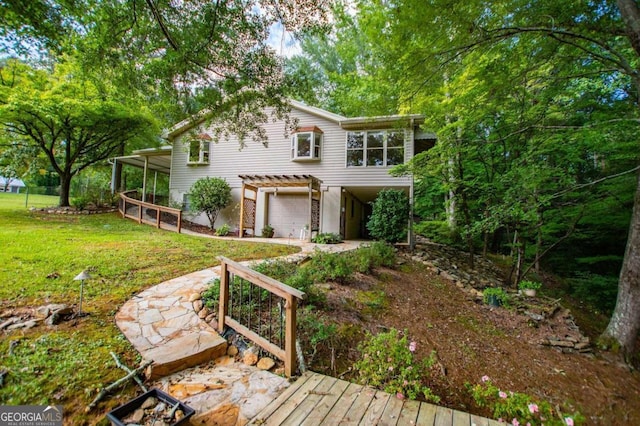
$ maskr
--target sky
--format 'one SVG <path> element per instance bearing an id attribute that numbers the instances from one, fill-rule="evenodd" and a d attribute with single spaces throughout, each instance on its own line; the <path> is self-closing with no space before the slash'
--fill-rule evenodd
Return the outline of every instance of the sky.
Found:
<path id="1" fill-rule="evenodd" d="M 299 43 L 290 32 L 286 31 L 286 30 L 281 23 L 274 23 L 270 29 L 270 34 L 266 44 L 274 48 L 278 55 L 288 58 L 300 54 L 302 51 Z"/>

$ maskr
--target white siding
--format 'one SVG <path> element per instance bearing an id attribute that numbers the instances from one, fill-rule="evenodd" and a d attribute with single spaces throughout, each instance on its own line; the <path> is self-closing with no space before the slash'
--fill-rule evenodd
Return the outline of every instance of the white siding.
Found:
<path id="1" fill-rule="evenodd" d="M 171 197 L 175 200 L 182 200 L 183 196 L 197 179 L 208 176 L 217 176 L 225 179 L 234 190 L 234 205 L 239 201 L 239 189 L 242 183 L 238 175 L 269 174 L 311 174 L 322 181 L 323 192 L 321 232 L 338 232 L 340 212 L 335 210 L 340 204 L 334 193 L 335 189 L 343 186 L 360 187 L 411 186 L 411 179 L 407 177 L 398 178 L 388 175 L 389 167 L 346 167 L 346 132 L 336 123 L 305 112 L 293 109 L 291 115 L 298 119 L 299 127 L 317 126 L 324 132 L 320 162 L 291 162 L 290 157 L 290 138 L 284 136 L 285 128 L 283 122 L 270 122 L 264 125 L 269 140 L 268 147 L 252 141 L 247 141 L 246 147 L 240 150 L 239 142 L 234 139 L 215 142 L 211 143 L 210 160 L 209 165 L 187 166 L 188 154 L 188 147 L 182 143 L 189 133 L 178 136 L 173 144 L 171 179 L 170 183 Z M 405 142 L 405 161 L 412 157 L 413 151 L 413 132 L 408 130 Z M 235 227 L 239 219 L 232 219 L 231 209 L 226 209 L 219 219 Z M 256 232 L 258 235 L 266 218 L 256 216 Z M 200 127 L 195 132 L 206 132 L 206 128 Z"/>

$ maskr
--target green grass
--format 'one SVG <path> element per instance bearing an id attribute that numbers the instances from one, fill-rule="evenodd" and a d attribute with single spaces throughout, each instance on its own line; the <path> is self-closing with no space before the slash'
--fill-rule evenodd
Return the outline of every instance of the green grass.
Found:
<path id="1" fill-rule="evenodd" d="M 59 202 L 59 196 L 41 195 L 37 195 L 22 193 L 18 194 L 12 193 L 6 193 L 0 192 L 0 209 L 26 209 L 32 207 L 44 207 L 57 206 Z"/>
<path id="2" fill-rule="evenodd" d="M 13 309 L 57 302 L 76 304 L 79 300 L 79 283 L 72 278 L 87 267 L 95 277 L 85 282 L 83 307 L 90 315 L 53 328 L 41 326 L 31 331 L 7 333 L 0 342 L 0 367 L 10 371 L 0 389 L 0 404 L 60 404 L 65 406 L 65 418 L 73 424 L 95 424 L 110 409 L 124 400 L 112 399 L 90 414 L 84 414 L 84 408 L 95 396 L 98 389 L 121 377 L 124 373 L 116 367 L 108 352 L 114 351 L 131 366 L 137 365 L 138 356 L 114 324 L 113 316 L 124 302 L 140 291 L 163 281 L 218 264 L 216 256 L 223 255 L 238 260 L 266 258 L 290 253 L 298 249 L 288 246 L 219 240 L 176 234 L 122 219 L 116 214 L 81 216 L 43 215 L 29 212 L 13 203 L 5 203 L 7 194 L 0 194 L 0 245 L 3 249 L 3 261 L 0 265 L 0 312 Z M 130 385 L 124 392 L 124 396 L 132 396 L 137 390 Z M 17 341 L 11 356 L 9 349 L 12 341 Z"/>

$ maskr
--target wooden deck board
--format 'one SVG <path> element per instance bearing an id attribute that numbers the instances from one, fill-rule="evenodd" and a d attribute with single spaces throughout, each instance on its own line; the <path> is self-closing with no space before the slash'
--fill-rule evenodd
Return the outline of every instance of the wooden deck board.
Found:
<path id="1" fill-rule="evenodd" d="M 484 418 L 476 415 L 470 415 L 470 422 L 472 425 L 481 426 L 489 426 L 489 419 Z"/>
<path id="2" fill-rule="evenodd" d="M 310 373 L 304 382 L 293 390 L 293 392 L 288 392 L 288 396 L 283 401 L 279 401 L 280 397 L 275 401 L 280 403 L 277 408 L 270 413 L 260 414 L 258 416 L 262 421 L 264 425 L 280 425 L 281 422 L 284 421 L 291 411 L 305 399 L 308 394 L 308 391 L 314 388 L 321 381 L 323 376 L 316 374 Z M 267 408 L 267 409 L 271 407 L 271 403 Z"/>
<path id="3" fill-rule="evenodd" d="M 260 425 L 307 426 L 363 425 L 396 426 L 496 426 L 500 423 L 482 417 L 431 404 L 408 400 L 401 400 L 389 394 L 371 388 L 315 373 L 308 372 L 303 375 L 274 401 L 253 419 L 250 424 Z"/>
<path id="4" fill-rule="evenodd" d="M 404 401 L 396 397 L 391 396 L 380 419 L 379 426 L 393 426 L 397 425 L 404 403 Z M 414 422 L 415 424 L 415 417 Z"/>
<path id="5" fill-rule="evenodd" d="M 327 415 L 341 397 L 349 385 L 348 382 L 341 380 L 335 380 L 334 384 L 325 396 L 322 398 L 313 411 L 301 424 L 307 426 L 315 426 L 321 423 L 327 416 Z"/>
<path id="6" fill-rule="evenodd" d="M 471 424 L 470 414 L 455 410 L 453 412 L 453 418 L 452 425 L 455 426 L 470 426 Z"/>
<path id="7" fill-rule="evenodd" d="M 417 425 L 417 420 L 420 409 L 420 402 L 412 400 L 407 400 L 404 404 L 401 412 L 398 418 L 398 425 Z"/>
<path id="8" fill-rule="evenodd" d="M 359 425 L 364 426 L 368 426 L 378 424 L 381 418 L 387 404 L 391 396 L 390 394 L 381 391 L 377 391 L 373 397 L 373 399 L 369 405 L 360 422 Z"/>
<path id="9" fill-rule="evenodd" d="M 332 378 L 325 376 L 317 385 L 315 388 L 309 391 L 307 397 L 296 407 L 293 410 L 286 419 L 286 420 L 281 423 L 284 426 L 297 426 L 305 420 L 311 412 L 313 412 L 316 406 L 322 398 L 334 384 L 336 380 L 331 380 Z"/>
<path id="10" fill-rule="evenodd" d="M 341 396 L 340 400 L 335 404 L 320 424 L 322 426 L 328 426 L 335 425 L 343 419 L 353 403 L 356 399 L 362 386 L 356 384 L 350 383 Z"/>
<path id="11" fill-rule="evenodd" d="M 434 426 L 452 426 L 453 422 L 453 410 L 444 407 L 438 406 L 436 409 L 436 414 L 435 419 Z"/>
<path id="12" fill-rule="evenodd" d="M 436 418 L 436 406 L 431 404 L 421 403 L 420 406 L 417 420 L 415 425 L 422 426 L 434 426 Z"/>
<path id="13" fill-rule="evenodd" d="M 372 402 L 376 393 L 376 390 L 370 387 L 359 386 L 360 388 L 357 397 L 339 424 L 347 426 L 354 425 L 358 425 Z"/>

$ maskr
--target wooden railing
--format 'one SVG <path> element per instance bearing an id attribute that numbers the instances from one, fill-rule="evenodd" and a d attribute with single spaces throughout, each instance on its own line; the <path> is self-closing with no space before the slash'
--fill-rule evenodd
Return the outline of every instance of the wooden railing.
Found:
<path id="1" fill-rule="evenodd" d="M 179 209 L 162 206 L 138 200 L 130 196 L 138 191 L 133 191 L 121 192 L 118 208 L 123 218 L 130 218 L 136 220 L 140 223 L 144 223 L 154 225 L 158 228 L 162 228 L 162 223 L 170 224 L 176 227 L 167 227 L 163 228 L 172 230 L 176 229 L 179 234 L 181 232 L 182 216 L 182 211 Z"/>
<path id="2" fill-rule="evenodd" d="M 296 331 L 297 321 L 296 312 L 298 299 L 303 300 L 306 294 L 249 268 L 222 256 L 218 256 L 221 263 L 218 331 L 222 334 L 227 326 L 249 339 L 284 362 L 285 376 L 290 377 L 296 373 Z M 284 315 L 284 327 L 282 327 L 282 319 Z M 277 300 L 274 305 L 274 296 Z"/>

